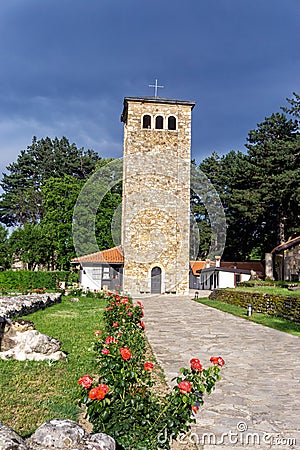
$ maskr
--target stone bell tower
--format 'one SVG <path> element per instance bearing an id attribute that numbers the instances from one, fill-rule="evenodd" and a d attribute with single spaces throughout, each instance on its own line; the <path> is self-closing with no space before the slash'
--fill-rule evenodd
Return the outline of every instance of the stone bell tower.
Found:
<path id="1" fill-rule="evenodd" d="M 125 97 L 121 119 L 124 123 L 123 197 L 122 212 L 122 244 L 124 255 L 124 290 L 133 295 L 143 293 L 166 293 L 187 294 L 189 289 L 189 240 L 190 218 L 190 160 L 191 138 L 191 113 L 195 103 L 187 101 L 167 99 L 156 97 Z"/>

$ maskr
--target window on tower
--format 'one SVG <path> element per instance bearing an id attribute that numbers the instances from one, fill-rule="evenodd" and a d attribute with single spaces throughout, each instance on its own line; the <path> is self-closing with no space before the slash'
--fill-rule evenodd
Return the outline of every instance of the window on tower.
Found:
<path id="1" fill-rule="evenodd" d="M 157 116 L 155 120 L 155 129 L 163 129 L 163 124 L 164 120 L 162 116 Z"/>
<path id="2" fill-rule="evenodd" d="M 149 115 L 144 115 L 143 118 L 143 129 L 151 129 L 151 116 Z"/>
<path id="3" fill-rule="evenodd" d="M 168 119 L 168 130 L 176 130 L 176 118 L 173 116 L 169 116 Z"/>

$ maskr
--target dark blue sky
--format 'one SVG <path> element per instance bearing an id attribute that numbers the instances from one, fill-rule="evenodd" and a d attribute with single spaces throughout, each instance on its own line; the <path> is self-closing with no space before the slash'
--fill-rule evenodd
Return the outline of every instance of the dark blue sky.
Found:
<path id="1" fill-rule="evenodd" d="M 243 151 L 248 132 L 272 113 L 278 111 L 294 91 L 299 92 L 300 65 L 299 46 L 300 1 L 296 0 L 155 0 L 149 2 L 138 0 L 11 0 L 1 2 L 0 15 L 0 148 L 1 160 L 0 171 L 31 143 L 32 136 L 43 137 L 66 136 L 79 147 L 92 148 L 105 157 L 121 157 L 123 129 L 120 120 L 124 96 L 146 96 L 154 94 L 148 87 L 156 78 L 166 87 L 158 93 L 163 97 L 197 101 L 193 116 L 193 135 L 192 155 L 199 162 L 214 151 L 222 154 L 234 149 Z"/>

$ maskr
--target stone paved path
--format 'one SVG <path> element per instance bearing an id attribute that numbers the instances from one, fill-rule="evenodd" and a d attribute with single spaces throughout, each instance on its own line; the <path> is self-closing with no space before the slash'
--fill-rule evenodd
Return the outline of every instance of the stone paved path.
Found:
<path id="1" fill-rule="evenodd" d="M 168 383 L 179 373 L 180 367 L 189 367 L 189 360 L 193 357 L 199 358 L 204 366 L 208 365 L 210 356 L 221 356 L 227 361 L 222 371 L 222 381 L 218 383 L 215 391 L 207 398 L 202 411 L 198 413 L 197 424 L 193 429 L 194 434 L 192 438 L 203 449 L 239 449 L 270 448 L 275 449 L 300 448 L 300 359 L 299 355 L 300 345 L 300 338 L 247 321 L 197 303 L 188 297 L 162 296 L 140 297 L 145 307 L 146 333 L 158 361 L 164 370 Z M 181 444 L 184 450 L 185 440 Z"/>

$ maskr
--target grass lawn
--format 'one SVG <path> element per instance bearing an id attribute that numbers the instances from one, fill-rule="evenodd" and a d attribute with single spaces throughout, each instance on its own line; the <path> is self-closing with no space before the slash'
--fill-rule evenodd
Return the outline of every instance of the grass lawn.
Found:
<path id="1" fill-rule="evenodd" d="M 101 329 L 103 325 L 102 314 L 104 306 L 104 300 L 86 298 L 82 297 L 78 303 L 70 302 L 70 297 L 63 297 L 62 303 L 23 317 L 33 321 L 38 331 L 58 339 L 62 342 L 62 351 L 67 352 L 68 362 L 35 362 L 27 361 L 21 362 L 13 360 L 5 361 L 0 360 L 0 389 L 1 393 L 0 402 L 0 420 L 17 431 L 21 436 L 25 437 L 33 433 L 36 428 L 46 421 L 56 417 L 77 420 L 80 411 L 78 405 L 78 378 L 87 373 L 92 374 L 96 372 L 96 366 L 95 355 L 93 351 L 94 329 Z"/>
<path id="2" fill-rule="evenodd" d="M 238 306 L 219 301 L 206 298 L 201 298 L 194 300 L 203 304 L 220 310 L 251 321 L 282 331 L 298 336 L 300 336 L 300 325 L 292 321 L 278 317 L 275 317 L 264 314 L 258 313 L 253 313 L 251 317 L 247 317 L 245 308 Z"/>
<path id="3" fill-rule="evenodd" d="M 236 291 L 262 293 L 273 295 L 294 296 L 300 296 L 300 290 L 295 290 L 295 291 L 284 288 L 277 286 L 257 286 L 241 287 L 239 286 L 233 289 Z"/>

